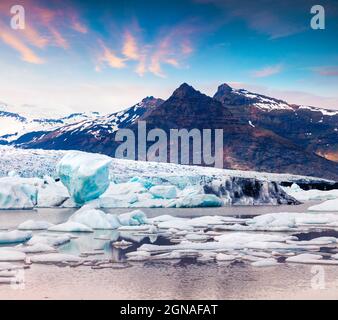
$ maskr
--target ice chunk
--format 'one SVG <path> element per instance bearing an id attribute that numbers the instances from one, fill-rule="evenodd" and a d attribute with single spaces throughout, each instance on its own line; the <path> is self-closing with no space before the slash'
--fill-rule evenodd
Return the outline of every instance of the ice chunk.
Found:
<path id="1" fill-rule="evenodd" d="M 32 233 L 31 232 L 27 232 L 14 230 L 15 231 L 12 231 L 0 232 L 0 244 L 7 244 L 24 242 L 28 240 L 32 237 Z"/>
<path id="2" fill-rule="evenodd" d="M 27 220 L 19 225 L 18 228 L 20 230 L 46 230 L 52 226 L 54 225 L 46 221 L 41 221 Z"/>
<path id="3" fill-rule="evenodd" d="M 93 230 L 87 226 L 83 224 L 77 222 L 71 221 L 69 221 L 64 223 L 56 225 L 55 225 L 49 228 L 48 231 L 61 232 L 93 232 Z"/>
<path id="4" fill-rule="evenodd" d="M 294 184 L 290 187 L 284 187 L 283 190 L 288 194 L 296 199 L 300 201 L 315 201 L 337 199 L 338 197 L 338 190 L 334 189 L 335 190 L 328 190 L 326 191 L 313 189 L 309 190 L 304 190 L 300 188 L 297 184 Z"/>
<path id="5" fill-rule="evenodd" d="M 314 264 L 316 263 L 323 258 L 321 255 L 312 254 L 308 253 L 303 253 L 305 254 L 300 254 L 295 256 L 289 257 L 286 260 L 286 262 L 299 263 L 310 264 Z"/>
<path id="6" fill-rule="evenodd" d="M 313 206 L 308 209 L 310 211 L 329 211 L 338 212 L 338 197 L 337 199 L 329 200 L 322 203 L 318 205 Z"/>
<path id="7" fill-rule="evenodd" d="M 70 239 L 71 239 L 69 235 L 61 235 L 55 234 L 57 235 L 49 234 L 37 234 L 39 235 L 34 235 L 27 243 L 27 245 L 33 245 L 42 243 L 51 246 L 59 246 L 64 244 L 70 241 Z"/>
<path id="8" fill-rule="evenodd" d="M 52 263 L 71 262 L 78 262 L 83 260 L 79 257 L 67 254 L 54 253 L 51 253 L 47 254 L 35 255 L 31 257 L 31 262 L 36 263 Z"/>
<path id="9" fill-rule="evenodd" d="M 46 183 L 38 188 L 38 193 L 37 206 L 46 208 L 55 207 L 62 205 L 68 198 L 69 200 L 69 195 L 66 187 L 60 183 L 61 182 L 56 183 L 52 180 L 48 179 L 50 183 Z"/>
<path id="10" fill-rule="evenodd" d="M 8 261 L 8 262 L 15 261 L 24 261 L 26 257 L 26 254 L 22 252 L 14 250 L 10 250 L 10 248 L 0 248 L 0 260 L 1 262 Z"/>
<path id="11" fill-rule="evenodd" d="M 218 253 L 216 256 L 216 260 L 219 261 L 232 261 L 237 259 L 237 256 L 233 255 L 224 254 L 222 253 Z"/>
<path id="12" fill-rule="evenodd" d="M 267 259 L 262 259 L 251 263 L 252 266 L 257 267 L 265 267 L 278 265 L 278 263 L 276 259 L 270 258 L 265 258 Z"/>
<path id="13" fill-rule="evenodd" d="M 32 185 L 30 179 L 27 179 L 15 177 L 5 177 L 0 179 L 0 209 L 32 209 L 37 203 L 37 196 L 38 192 L 37 190 L 37 186 Z"/>
<path id="14" fill-rule="evenodd" d="M 86 153 L 78 151 L 73 151 L 67 153 L 60 161 L 57 166 L 57 171 L 63 184 L 66 186 L 70 194 L 76 203 L 82 204 L 86 202 L 97 198 L 107 190 L 109 186 L 109 165 L 112 159 L 103 155 Z"/>
<path id="15" fill-rule="evenodd" d="M 194 195 L 188 195 L 183 198 L 176 201 L 176 207 L 190 208 L 199 207 L 220 207 L 224 205 L 223 200 L 218 197 L 212 194 L 198 194 Z"/>
<path id="16" fill-rule="evenodd" d="M 35 243 L 34 245 L 28 246 L 22 246 L 22 245 L 15 247 L 15 249 L 21 252 L 28 253 L 38 253 L 49 252 L 53 252 L 57 251 L 51 246 L 44 243 Z"/>
<path id="17" fill-rule="evenodd" d="M 101 210 L 86 208 L 88 207 L 84 207 L 79 210 L 73 215 L 71 216 L 69 220 L 72 221 L 85 225 L 93 229 L 116 229 L 116 224 L 114 220 L 113 222 L 113 217 L 109 216 L 102 211 Z"/>
<path id="18" fill-rule="evenodd" d="M 121 225 L 127 226 L 131 226 L 138 225 L 147 224 L 147 218 L 144 212 L 140 210 L 135 210 L 133 211 L 128 213 L 120 214 L 118 217 L 118 219 Z"/>
<path id="19" fill-rule="evenodd" d="M 177 192 L 176 187 L 172 186 L 162 185 L 157 185 L 159 186 L 154 186 L 149 189 L 149 191 L 155 198 L 166 199 L 173 199 L 177 197 Z"/>

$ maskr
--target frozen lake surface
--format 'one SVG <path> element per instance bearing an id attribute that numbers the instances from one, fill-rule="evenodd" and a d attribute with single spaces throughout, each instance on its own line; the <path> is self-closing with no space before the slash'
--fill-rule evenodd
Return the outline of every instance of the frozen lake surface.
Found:
<path id="1" fill-rule="evenodd" d="M 33 264 L 23 272 L 25 282 L 23 287 L 0 284 L 0 299 L 7 299 L 275 299 L 321 298 L 338 299 L 338 266 L 319 266 L 296 264 L 286 264 L 282 263 L 275 266 L 259 268 L 240 262 L 197 262 L 193 259 L 137 262 L 126 262 L 125 257 L 126 252 L 134 251 L 140 245 L 146 243 L 165 244 L 169 240 L 159 237 L 155 239 L 144 239 L 125 250 L 113 248 L 111 242 L 119 239 L 118 231 L 112 231 L 98 231 L 88 234 L 76 234 L 77 238 L 59 248 L 60 253 L 78 254 L 97 250 L 97 254 L 89 257 L 94 260 L 103 257 L 113 261 L 112 267 L 106 268 L 93 268 L 86 266 L 71 267 L 58 265 Z M 198 209 L 143 209 L 149 218 L 165 214 L 182 217 L 195 217 L 203 215 L 223 215 L 243 217 L 273 212 L 306 212 L 307 207 L 312 206 L 314 202 L 300 206 L 208 208 Z M 64 223 L 74 211 L 73 209 L 40 209 L 36 211 L 0 211 L 0 225 L 2 229 L 13 229 L 19 224 L 29 219 L 38 220 L 46 220 L 52 223 Z M 324 283 L 325 289 L 318 289 L 316 285 L 318 270 L 324 275 Z M 108 212 L 115 213 L 121 213 L 130 211 L 130 209 L 115 209 Z M 111 239 L 105 241 L 101 239 Z"/>

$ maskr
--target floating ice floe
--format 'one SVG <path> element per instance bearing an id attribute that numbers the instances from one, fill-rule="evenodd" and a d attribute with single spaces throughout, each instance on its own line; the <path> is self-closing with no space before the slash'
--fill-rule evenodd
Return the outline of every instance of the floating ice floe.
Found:
<path id="1" fill-rule="evenodd" d="M 271 258 L 267 258 L 265 259 L 264 259 L 252 262 L 251 265 L 255 267 L 265 267 L 274 266 L 278 265 L 278 263 L 276 259 Z"/>
<path id="2" fill-rule="evenodd" d="M 51 227 L 53 226 L 53 224 L 46 221 L 41 221 L 27 220 L 19 225 L 18 228 L 20 230 L 46 230 Z"/>
<path id="3" fill-rule="evenodd" d="M 320 211 L 333 212 L 337 212 L 338 214 L 338 198 L 336 199 L 326 201 L 323 203 L 313 206 L 312 206 L 307 210 L 312 211 Z"/>
<path id="4" fill-rule="evenodd" d="M 71 221 L 83 224 L 92 229 L 116 229 L 117 225 L 115 224 L 114 226 L 114 222 L 111 216 L 107 214 L 100 210 L 89 208 L 91 207 L 84 206 L 79 210 L 72 215 L 69 219 L 69 221 Z"/>
<path id="5" fill-rule="evenodd" d="M 220 207 L 224 205 L 224 201 L 218 197 L 212 194 L 197 194 L 195 195 L 188 195 L 181 199 L 179 199 L 175 202 L 175 206 L 179 208 L 180 207 L 185 208 L 206 207 Z"/>
<path id="6" fill-rule="evenodd" d="M 308 190 L 304 190 L 300 188 L 297 184 L 292 184 L 292 186 L 290 187 L 283 187 L 283 190 L 288 194 L 298 200 L 303 202 L 306 201 L 322 201 L 336 199 L 338 198 L 338 190 L 330 190 L 326 191 L 314 189 Z"/>
<path id="7" fill-rule="evenodd" d="M 76 222 L 72 221 L 68 221 L 66 222 L 61 224 L 55 225 L 49 228 L 48 231 L 61 232 L 93 232 L 93 229 L 92 229 L 86 225 Z"/>
<path id="8" fill-rule="evenodd" d="M 47 254 L 35 255 L 30 258 L 31 262 L 36 263 L 53 263 L 72 262 L 78 262 L 82 261 L 82 258 L 72 255 L 67 254 L 55 253 L 51 253 Z"/>
<path id="9" fill-rule="evenodd" d="M 42 253 L 51 252 L 55 252 L 56 250 L 55 248 L 45 243 L 36 243 L 32 245 L 21 245 L 14 247 L 15 250 L 26 253 Z"/>
<path id="10" fill-rule="evenodd" d="M 78 151 L 73 151 L 65 154 L 65 155 L 60 161 L 57 166 L 57 172 L 62 182 L 67 188 L 72 198 L 79 204 L 83 204 L 86 202 L 97 198 L 107 190 L 109 186 L 109 165 L 113 159 L 103 155 L 86 153 Z"/>
<path id="11" fill-rule="evenodd" d="M 27 245 L 46 244 L 50 246 L 59 246 L 64 244 L 70 241 L 71 237 L 69 235 L 65 234 L 59 235 L 60 234 L 45 233 L 41 233 L 37 235 L 34 235 L 27 243 Z"/>
<path id="12" fill-rule="evenodd" d="M 32 233 L 31 232 L 27 232 L 14 230 L 12 231 L 0 232 L 0 244 L 8 244 L 24 242 L 28 240 L 32 237 Z"/>
<path id="13" fill-rule="evenodd" d="M 135 210 L 131 212 L 118 215 L 118 219 L 121 225 L 124 226 L 135 226 L 144 224 L 148 223 L 147 218 L 144 212 L 140 210 Z"/>
<path id="14" fill-rule="evenodd" d="M 26 254 L 22 252 L 8 248 L 0 248 L 0 261 L 3 262 L 22 261 L 24 261 L 26 257 Z"/>

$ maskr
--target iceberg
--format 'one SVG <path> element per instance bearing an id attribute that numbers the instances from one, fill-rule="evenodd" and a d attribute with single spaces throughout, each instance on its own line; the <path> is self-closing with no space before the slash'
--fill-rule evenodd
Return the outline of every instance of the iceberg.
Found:
<path id="1" fill-rule="evenodd" d="M 69 235 L 55 235 L 48 233 L 50 234 L 43 234 L 39 233 L 41 234 L 35 235 L 27 242 L 27 245 L 32 246 L 38 244 L 45 244 L 51 246 L 59 246 L 64 244 L 70 241 L 71 239 Z"/>
<path id="2" fill-rule="evenodd" d="M 108 189 L 110 181 L 109 180 L 109 166 L 112 160 L 110 157 L 98 154 L 93 154 L 77 151 L 72 151 L 67 153 L 60 161 L 57 166 L 57 172 L 62 182 L 66 187 L 69 193 L 75 202 L 79 204 L 84 204 L 84 203 L 97 198 L 103 194 Z"/>
<path id="3" fill-rule="evenodd" d="M 156 186 L 154 186 L 149 189 L 149 191 L 155 198 L 166 199 L 173 199 L 177 197 L 177 192 L 176 187 L 172 186 L 160 185 Z"/>
<path id="4" fill-rule="evenodd" d="M 188 208 L 203 207 L 220 207 L 224 205 L 224 201 L 215 195 L 211 194 L 191 194 L 193 195 L 188 195 L 183 198 L 176 201 L 176 207 Z"/>
<path id="5" fill-rule="evenodd" d="M 10 248 L 1 248 L 0 251 L 0 262 L 5 262 L 20 261 L 24 261 L 26 257 L 26 254 L 22 252 L 14 250 L 13 250 Z"/>
<path id="6" fill-rule="evenodd" d="M 145 224 L 149 223 L 148 222 L 147 218 L 144 212 L 140 210 L 135 210 L 131 212 L 118 215 L 118 219 L 121 225 L 124 226 L 135 226 Z"/>
<path id="7" fill-rule="evenodd" d="M 32 237 L 32 233 L 31 232 L 27 232 L 14 230 L 15 231 L 12 231 L 0 232 L 0 244 L 12 244 L 16 243 L 25 242 L 31 238 Z"/>
<path id="8" fill-rule="evenodd" d="M 5 177 L 0 179 L 0 209 L 32 209 L 37 203 L 37 195 L 38 193 L 37 186 L 32 185 L 30 179 L 21 178 L 17 177 Z"/>
<path id="9" fill-rule="evenodd" d="M 37 207 L 43 208 L 47 208 L 56 207 L 62 205 L 68 198 L 69 200 L 69 195 L 67 189 L 62 183 L 58 182 L 57 183 L 52 180 L 49 179 L 49 181 L 41 186 L 40 186 L 38 190 Z"/>
<path id="10" fill-rule="evenodd" d="M 52 226 L 54 225 L 46 221 L 41 221 L 27 220 L 19 225 L 18 228 L 20 230 L 46 230 Z"/>
<path id="11" fill-rule="evenodd" d="M 72 262 L 79 262 L 83 260 L 79 257 L 67 254 L 55 253 L 48 253 L 50 254 L 45 254 L 35 255 L 31 257 L 31 262 L 36 263 L 53 263 Z"/>
<path id="12" fill-rule="evenodd" d="M 109 215 L 100 210 L 90 208 L 89 206 L 85 206 L 79 210 L 72 215 L 69 219 L 69 221 L 70 221 L 82 224 L 92 229 L 116 229 L 119 225 L 112 215 Z"/>
<path id="13" fill-rule="evenodd" d="M 337 199 L 329 200 L 317 205 L 313 206 L 307 209 L 310 211 L 329 211 L 338 212 L 338 197 Z"/>
<path id="14" fill-rule="evenodd" d="M 64 223 L 56 225 L 55 225 L 49 228 L 48 231 L 61 232 L 93 232 L 93 230 L 87 226 L 77 222 L 69 221 Z"/>

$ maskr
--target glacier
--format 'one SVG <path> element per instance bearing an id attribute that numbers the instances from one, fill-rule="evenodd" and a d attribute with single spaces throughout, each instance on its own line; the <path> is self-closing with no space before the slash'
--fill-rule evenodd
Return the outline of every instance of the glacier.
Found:
<path id="1" fill-rule="evenodd" d="M 96 201 L 95 209 L 114 208 L 125 208 L 202 207 L 244 205 L 265 205 L 298 204 L 302 201 L 338 198 L 337 190 L 324 191 L 318 190 L 310 190 L 306 191 L 296 187 L 297 183 L 301 185 L 312 185 L 321 184 L 329 187 L 334 185 L 333 181 L 315 178 L 283 174 L 274 174 L 259 172 L 241 171 L 204 167 L 178 165 L 174 164 L 113 159 L 99 154 L 94 154 L 77 151 L 52 151 L 15 149 L 7 146 L 0 146 L 1 155 L 0 162 L 0 176 L 9 175 L 0 179 L 0 209 L 22 209 L 62 207 L 67 208 L 75 208 Z M 18 192 L 10 191 L 5 187 L 8 180 Z M 291 187 L 280 187 L 286 183 L 295 185 Z"/>

